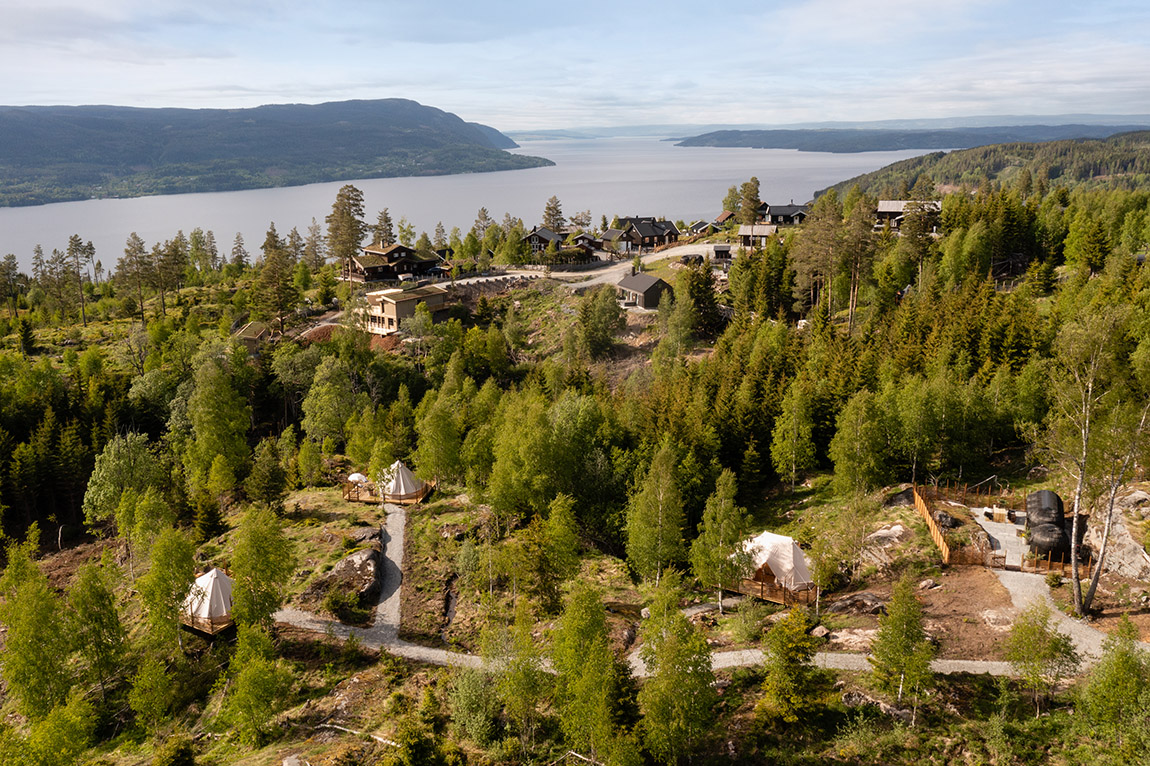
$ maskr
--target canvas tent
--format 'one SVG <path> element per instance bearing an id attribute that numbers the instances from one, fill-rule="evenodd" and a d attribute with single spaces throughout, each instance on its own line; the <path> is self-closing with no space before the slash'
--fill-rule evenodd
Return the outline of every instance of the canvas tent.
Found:
<path id="1" fill-rule="evenodd" d="M 744 542 L 744 550 L 750 555 L 756 571 L 753 579 L 760 582 L 774 581 L 788 590 L 797 591 L 807 590 L 814 587 L 802 550 L 792 538 L 768 532 L 764 532 L 754 538 Z"/>
<path id="2" fill-rule="evenodd" d="M 214 568 L 197 578 L 183 603 L 181 616 L 184 623 L 195 629 L 214 634 L 231 625 L 233 621 L 231 616 L 232 600 L 232 579 L 219 568 Z"/>
<path id="3" fill-rule="evenodd" d="M 384 478 L 384 482 L 380 489 L 384 501 L 392 502 L 401 501 L 417 501 L 426 495 L 430 488 L 425 482 L 416 478 L 408 468 L 398 459 L 392 465 Z"/>

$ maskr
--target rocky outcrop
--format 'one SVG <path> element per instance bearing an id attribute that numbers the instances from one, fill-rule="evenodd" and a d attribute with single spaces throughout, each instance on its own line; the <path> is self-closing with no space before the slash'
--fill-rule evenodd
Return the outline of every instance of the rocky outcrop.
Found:
<path id="1" fill-rule="evenodd" d="M 1150 558 L 1143 547 L 1132 536 L 1126 522 L 1125 514 L 1129 513 L 1134 519 L 1142 516 L 1150 503 L 1150 495 L 1141 491 L 1135 491 L 1118 499 L 1116 503 L 1117 507 L 1114 517 L 1104 566 L 1106 571 L 1141 581 L 1150 581 Z M 1084 541 L 1095 551 L 1099 550 L 1102 541 L 1103 523 L 1088 524 Z"/>
<path id="2" fill-rule="evenodd" d="M 901 524 L 896 523 L 884 527 L 869 535 L 865 540 L 863 549 L 859 556 L 862 562 L 884 568 L 890 565 L 894 558 L 894 552 L 901 544 L 912 537 L 912 532 Z"/>
<path id="3" fill-rule="evenodd" d="M 878 699 L 871 697 L 860 691 L 848 691 L 843 694 L 842 700 L 845 707 L 872 706 L 878 708 L 882 713 L 907 724 L 912 721 L 912 711 L 898 708 Z"/>
<path id="4" fill-rule="evenodd" d="M 867 614 L 875 615 L 880 614 L 885 610 L 885 603 L 878 595 L 868 592 L 859 592 L 842 598 L 826 607 L 825 611 L 832 613 Z"/>
<path id="5" fill-rule="evenodd" d="M 315 581 L 305 592 L 302 597 L 305 602 L 320 603 L 328 592 L 335 590 L 354 595 L 360 605 L 374 604 L 379 598 L 381 586 L 380 552 L 373 547 L 356 551 L 338 562 L 329 573 Z"/>

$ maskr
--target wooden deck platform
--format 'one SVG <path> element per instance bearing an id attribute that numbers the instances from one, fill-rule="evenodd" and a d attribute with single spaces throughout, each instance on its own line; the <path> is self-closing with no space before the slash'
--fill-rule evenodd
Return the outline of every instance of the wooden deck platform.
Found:
<path id="1" fill-rule="evenodd" d="M 381 496 L 375 493 L 375 488 L 345 481 L 342 487 L 342 493 L 343 499 L 349 502 L 355 502 L 369 504 L 392 503 L 398 505 L 413 505 L 422 501 L 435 489 L 435 482 L 426 482 L 424 488 L 416 495 L 405 498 L 396 498 L 385 495 Z"/>
<path id="2" fill-rule="evenodd" d="M 748 579 L 744 579 L 737 584 L 731 586 L 732 590 L 766 601 L 787 606 L 795 604 L 811 605 L 816 603 L 818 592 L 816 588 L 799 591 L 794 591 L 774 583 L 768 583 Z"/>
<path id="3" fill-rule="evenodd" d="M 182 614 L 179 621 L 183 627 L 198 633 L 204 634 L 213 637 L 235 625 L 234 621 L 230 619 L 225 620 L 210 620 L 194 618 L 190 618 Z"/>

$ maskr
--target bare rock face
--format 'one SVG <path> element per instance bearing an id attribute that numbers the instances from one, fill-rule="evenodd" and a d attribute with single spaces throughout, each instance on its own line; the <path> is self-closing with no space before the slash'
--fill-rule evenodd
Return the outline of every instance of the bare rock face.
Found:
<path id="1" fill-rule="evenodd" d="M 891 495 L 884 503 L 884 507 L 912 506 L 914 504 L 913 487 L 908 487 Z"/>
<path id="2" fill-rule="evenodd" d="M 877 629 L 855 628 L 850 628 L 831 633 L 827 638 L 836 648 L 854 652 L 866 652 L 870 650 L 877 632 Z"/>
<path id="3" fill-rule="evenodd" d="M 367 548 L 351 554 L 333 567 L 327 579 L 333 584 L 338 584 L 357 594 L 361 604 L 369 603 L 379 597 L 381 584 L 379 551 L 374 548 Z"/>
<path id="4" fill-rule="evenodd" d="M 1126 525 L 1122 510 L 1116 510 L 1113 521 L 1104 566 L 1105 571 L 1145 582 L 1150 580 L 1150 558 L 1143 547 L 1136 542 Z M 1099 550 L 1102 542 L 1103 524 L 1100 519 L 1099 523 L 1087 525 L 1085 541 L 1095 552 Z M 1135 507 L 1141 500 L 1142 492 L 1136 492 L 1119 500 L 1120 508 Z"/>
<path id="5" fill-rule="evenodd" d="M 882 528 L 868 536 L 865 540 L 864 547 L 860 555 L 861 561 L 883 568 L 887 567 L 893 560 L 895 550 L 904 542 L 912 537 L 912 532 L 902 525 L 897 523 Z"/>
<path id="6" fill-rule="evenodd" d="M 832 613 L 869 614 L 876 615 L 882 613 L 885 609 L 885 605 L 882 599 L 874 593 L 866 592 L 852 594 L 836 601 L 827 607 L 826 611 Z"/>
<path id="7" fill-rule="evenodd" d="M 849 691 L 843 694 L 843 704 L 848 707 L 873 706 L 877 708 L 884 714 L 909 724 L 912 719 L 912 711 L 898 708 L 878 699 L 871 697 L 860 691 Z"/>
<path id="8" fill-rule="evenodd" d="M 357 527 L 349 530 L 347 534 L 349 539 L 361 544 L 365 544 L 380 539 L 380 535 L 381 529 L 377 526 L 365 526 L 363 527 Z"/>

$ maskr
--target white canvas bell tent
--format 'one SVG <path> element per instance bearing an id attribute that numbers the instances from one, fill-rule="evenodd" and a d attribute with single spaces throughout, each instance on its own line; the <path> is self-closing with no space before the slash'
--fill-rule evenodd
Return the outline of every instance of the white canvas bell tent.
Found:
<path id="1" fill-rule="evenodd" d="M 802 551 L 793 538 L 768 532 L 764 532 L 756 537 L 744 542 L 744 549 L 750 556 L 756 570 L 754 580 L 763 581 L 763 575 L 771 575 L 778 584 L 792 591 L 808 590 L 814 586 Z"/>
<path id="2" fill-rule="evenodd" d="M 219 568 L 214 568 L 197 578 L 182 605 L 182 617 L 184 623 L 195 629 L 215 634 L 232 624 L 232 579 Z"/>
<path id="3" fill-rule="evenodd" d="M 388 470 L 384 478 L 384 482 L 381 488 L 381 493 L 385 501 L 401 501 L 418 499 L 426 495 L 429 488 L 427 484 L 415 477 L 409 469 L 400 460 L 396 460 Z"/>

